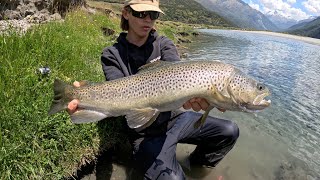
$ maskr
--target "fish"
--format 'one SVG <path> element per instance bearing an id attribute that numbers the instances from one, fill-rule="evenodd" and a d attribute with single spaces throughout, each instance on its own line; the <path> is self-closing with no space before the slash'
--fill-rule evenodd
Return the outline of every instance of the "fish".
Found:
<path id="1" fill-rule="evenodd" d="M 270 106 L 271 100 L 265 100 L 270 94 L 269 89 L 262 83 L 247 75 L 233 65 L 211 60 L 196 60 L 171 62 L 159 60 L 155 62 L 146 64 L 140 68 L 138 73 L 134 75 L 104 82 L 94 82 L 82 81 L 80 87 L 75 87 L 64 82 L 58 79 L 55 79 L 53 88 L 54 92 L 53 100 L 48 114 L 51 115 L 66 109 L 69 102 L 74 99 L 79 99 L 78 111 L 70 115 L 71 121 L 76 124 L 96 122 L 109 117 L 125 116 L 129 127 L 139 131 L 151 125 L 155 120 L 160 112 L 172 111 L 181 108 L 185 102 L 195 97 L 206 99 L 209 104 L 209 107 L 198 121 L 194 124 L 194 128 L 198 128 L 204 124 L 210 110 L 216 107 L 222 109 L 233 111 L 252 112 L 258 112 Z"/>

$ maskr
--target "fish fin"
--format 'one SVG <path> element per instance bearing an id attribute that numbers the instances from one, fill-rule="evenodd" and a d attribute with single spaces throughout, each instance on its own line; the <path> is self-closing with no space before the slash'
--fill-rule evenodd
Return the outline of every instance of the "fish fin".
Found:
<path id="1" fill-rule="evenodd" d="M 226 88 L 226 90 L 218 91 L 218 89 L 213 85 L 211 90 L 214 95 L 214 98 L 219 101 L 221 102 L 225 101 L 225 100 L 230 98 L 230 96 L 227 90 Z"/>
<path id="2" fill-rule="evenodd" d="M 137 128 L 134 129 L 136 130 L 134 131 L 139 132 L 144 129 L 148 127 L 156 120 L 160 113 L 159 110 L 147 123 Z"/>
<path id="3" fill-rule="evenodd" d="M 232 72 L 232 73 L 228 79 L 226 83 L 224 88 L 222 89 L 221 94 L 225 97 L 230 99 L 231 97 L 230 93 L 228 92 L 232 91 L 229 89 L 231 88 L 230 85 L 231 80 L 229 79 L 232 79 L 234 77 L 235 73 L 236 72 Z"/>
<path id="4" fill-rule="evenodd" d="M 231 97 L 232 101 L 236 104 L 238 104 L 238 103 L 233 95 Z"/>
<path id="5" fill-rule="evenodd" d="M 143 109 L 134 109 L 130 111 L 131 112 L 126 115 L 127 122 L 129 127 L 134 129 L 139 128 L 145 125 L 159 112 L 157 109 L 149 108 L 145 108 Z"/>
<path id="6" fill-rule="evenodd" d="M 67 92 L 66 90 L 74 88 L 72 86 L 58 79 L 55 79 L 54 84 L 54 88 L 53 86 L 54 91 L 54 95 L 52 103 L 50 108 L 48 112 L 48 115 L 51 115 L 63 110 L 66 109 L 68 104 L 68 103 L 72 100 L 68 98 L 66 92 Z"/>
<path id="7" fill-rule="evenodd" d="M 92 122 L 96 122 L 106 118 L 107 117 L 109 117 L 105 114 L 97 111 L 89 110 L 81 110 L 77 111 L 70 116 L 73 123 L 76 124 L 88 123 Z"/>
<path id="8" fill-rule="evenodd" d="M 194 123 L 194 128 L 196 128 L 196 129 L 200 127 L 202 127 L 205 122 L 206 118 L 207 118 L 209 113 L 213 108 L 213 106 L 209 106 L 205 112 L 199 119 L 199 120 Z"/>
<path id="9" fill-rule="evenodd" d="M 152 70 L 158 68 L 174 63 L 172 62 L 160 60 L 157 60 L 157 61 L 150 63 L 146 64 L 142 66 L 138 69 L 138 73 L 140 73 Z"/>
<path id="10" fill-rule="evenodd" d="M 227 88 L 223 88 L 225 89 L 222 89 L 221 93 L 224 97 L 229 98 L 230 98 L 230 95 Z"/>

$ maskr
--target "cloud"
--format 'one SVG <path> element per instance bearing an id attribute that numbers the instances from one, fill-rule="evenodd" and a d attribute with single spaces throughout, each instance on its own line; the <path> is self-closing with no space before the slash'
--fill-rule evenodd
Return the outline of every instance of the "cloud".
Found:
<path id="1" fill-rule="evenodd" d="M 262 4 L 261 12 L 266 13 L 277 11 L 280 14 L 290 19 L 299 20 L 307 19 L 310 16 L 300 9 L 293 7 L 292 4 L 293 2 L 294 4 L 295 0 L 287 0 L 286 2 L 282 0 L 260 0 L 261 6 Z M 308 2 L 310 1 L 314 2 L 320 0 L 308 0 Z"/>
<path id="2" fill-rule="evenodd" d="M 304 1 L 302 4 L 309 12 L 315 15 L 320 16 L 320 1 L 318 0 L 306 0 L 308 1 Z"/>
<path id="3" fill-rule="evenodd" d="M 250 0 L 248 5 L 252 8 L 257 10 L 260 11 L 261 11 L 260 8 L 259 4 L 255 4 Z"/>
<path id="4" fill-rule="evenodd" d="M 291 4 L 291 5 L 296 3 L 296 0 L 287 0 L 287 3 Z"/>
<path id="5" fill-rule="evenodd" d="M 285 10 L 290 8 L 291 6 L 291 5 L 281 0 L 260 0 L 263 5 L 267 8 L 269 9 L 280 10 Z"/>

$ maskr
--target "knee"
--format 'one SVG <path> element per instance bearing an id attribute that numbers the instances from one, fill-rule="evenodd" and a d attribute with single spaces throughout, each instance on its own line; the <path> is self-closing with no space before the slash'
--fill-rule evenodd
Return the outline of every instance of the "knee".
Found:
<path id="1" fill-rule="evenodd" d="M 239 129 L 236 123 L 235 123 L 231 121 L 229 121 L 229 122 L 225 124 L 224 129 L 222 133 L 224 137 L 228 139 L 229 141 L 234 142 L 238 139 L 239 135 Z"/>

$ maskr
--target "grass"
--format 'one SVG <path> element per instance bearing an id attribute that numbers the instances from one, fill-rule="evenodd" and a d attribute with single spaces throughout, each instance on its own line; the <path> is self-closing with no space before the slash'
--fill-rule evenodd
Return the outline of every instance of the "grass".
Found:
<path id="1" fill-rule="evenodd" d="M 119 31 L 117 19 L 110 19 L 101 14 L 89 15 L 82 11 L 75 11 L 68 14 L 64 23 L 55 22 L 35 27 L 22 36 L 16 33 L 12 32 L 10 36 L 0 35 L 0 62 L 0 88 L 1 92 L 0 99 L 1 104 L 0 111 L 0 179 L 56 179 L 60 179 L 73 171 L 76 166 L 87 153 L 92 158 L 94 153 L 98 151 L 100 138 L 97 124 L 74 125 L 70 121 L 67 112 L 48 117 L 47 113 L 52 99 L 52 86 L 54 79 L 58 78 L 71 83 L 76 80 L 104 81 L 99 58 L 103 47 L 112 45 L 114 37 L 104 37 L 99 27 L 108 27 Z M 116 141 L 116 128 L 105 126 L 106 132 L 110 137 L 110 144 Z M 38 68 L 44 66 L 50 66 L 51 72 L 49 76 L 42 76 L 37 73 Z"/>
<path id="2" fill-rule="evenodd" d="M 61 179 L 71 174 L 84 160 L 92 160 L 102 147 L 107 148 L 112 146 L 123 138 L 119 122 L 115 121 L 105 121 L 98 123 L 83 124 L 79 125 L 72 124 L 67 113 L 63 112 L 49 117 L 47 112 L 51 104 L 53 94 L 52 85 L 55 77 L 70 83 L 76 80 L 104 81 L 100 63 L 100 55 L 103 48 L 112 45 L 115 41 L 115 36 L 105 37 L 101 31 L 101 27 L 107 27 L 115 30 L 119 34 L 119 18 L 109 18 L 101 13 L 92 15 L 80 10 L 76 10 L 67 14 L 64 22 L 54 22 L 34 27 L 24 35 L 20 35 L 14 32 L 9 32 L 10 35 L 0 35 L 0 110 L 0 179 Z M 175 30 L 165 25 L 161 25 L 159 33 L 174 39 Z M 47 66 L 52 70 L 49 76 L 42 76 L 37 73 L 38 67 Z"/>

